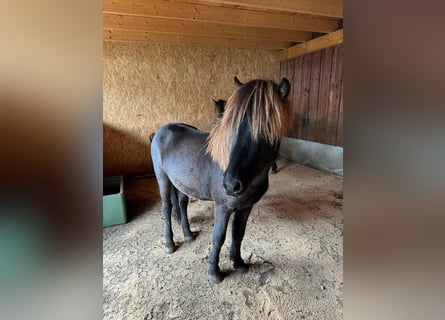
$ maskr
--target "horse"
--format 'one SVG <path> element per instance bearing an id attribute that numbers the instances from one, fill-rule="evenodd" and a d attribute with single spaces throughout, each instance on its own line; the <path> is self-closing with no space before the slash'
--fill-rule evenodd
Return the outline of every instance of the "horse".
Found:
<path id="1" fill-rule="evenodd" d="M 216 124 L 218 120 L 222 118 L 223 114 L 224 114 L 225 108 L 227 101 L 222 99 L 216 100 L 212 99 L 212 100 L 214 104 L 214 124 Z"/>
<path id="2" fill-rule="evenodd" d="M 188 221 L 187 209 L 189 201 L 189 197 L 178 190 L 171 184 L 171 191 L 170 196 L 172 208 L 172 214 L 178 224 L 182 226 L 185 242 L 190 242 L 194 240 L 194 235 L 190 228 Z M 227 101 L 222 99 L 216 100 L 212 99 L 214 103 L 214 119 L 213 124 L 215 125 L 217 121 L 221 119 L 223 115 Z M 243 84 L 236 78 L 238 77 L 234 77 L 235 89 Z M 156 133 L 152 133 L 149 138 L 151 143 L 155 134 Z M 171 253 L 172 248 L 166 248 L 167 253 Z M 275 162 L 272 169 L 276 166 Z M 196 129 L 196 127 L 192 127 Z"/>
<path id="3" fill-rule="evenodd" d="M 232 241 L 229 253 L 235 269 L 246 272 L 249 266 L 241 258 L 241 244 L 245 233 L 247 221 L 254 204 L 259 201 L 268 189 L 268 172 L 278 153 L 278 142 L 287 132 L 291 125 L 292 111 L 286 99 L 290 90 L 290 82 L 283 77 L 279 85 L 270 80 L 255 79 L 239 86 L 228 99 L 223 117 L 219 120 L 210 133 L 204 132 L 182 123 L 170 123 L 163 126 L 158 130 L 152 140 L 151 149 L 154 170 L 159 187 L 162 203 L 162 210 L 165 221 L 165 253 L 173 253 L 175 245 L 171 226 L 172 198 L 172 186 L 181 194 L 187 197 L 214 201 L 214 223 L 211 252 L 209 257 L 208 282 L 215 284 L 220 283 L 224 278 L 219 266 L 219 255 L 226 236 L 229 219 L 233 213 L 232 228 Z M 185 205 L 179 201 L 181 213 L 187 209 Z M 190 241 L 194 235 L 183 233 Z"/>

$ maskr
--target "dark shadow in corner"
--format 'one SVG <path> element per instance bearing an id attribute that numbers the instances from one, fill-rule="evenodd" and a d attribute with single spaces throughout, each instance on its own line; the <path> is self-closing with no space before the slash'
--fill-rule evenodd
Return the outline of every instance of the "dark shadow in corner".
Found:
<path id="1" fill-rule="evenodd" d="M 146 176 L 138 178 L 128 178 L 124 180 L 126 204 L 128 220 L 131 221 L 148 212 L 157 213 L 156 209 L 158 206 L 160 217 L 161 203 L 156 178 L 151 176 Z"/>
<path id="2" fill-rule="evenodd" d="M 152 176 L 153 172 L 150 151 L 150 141 L 148 135 L 145 140 L 135 136 L 104 123 L 103 126 L 103 176 L 116 176 L 120 175 L 124 176 L 124 188 L 126 203 L 128 221 L 133 220 L 145 212 L 154 208 L 160 200 L 156 179 Z"/>
<path id="3" fill-rule="evenodd" d="M 150 151 L 150 141 L 148 135 L 145 140 L 131 134 L 115 128 L 105 123 L 103 125 L 103 164 L 104 176 L 122 175 L 125 177 L 130 177 L 153 173 Z"/>

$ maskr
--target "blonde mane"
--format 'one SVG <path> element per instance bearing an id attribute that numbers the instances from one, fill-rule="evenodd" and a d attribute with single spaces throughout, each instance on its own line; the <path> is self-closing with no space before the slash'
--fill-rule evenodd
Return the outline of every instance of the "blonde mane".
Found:
<path id="1" fill-rule="evenodd" d="M 238 88 L 228 99 L 223 117 L 216 124 L 208 137 L 207 151 L 211 156 L 213 160 L 219 164 L 224 171 L 228 165 L 234 132 L 238 127 L 245 116 L 249 116 L 250 127 L 253 141 L 260 137 L 272 144 L 277 142 L 286 134 L 292 123 L 293 119 L 293 114 L 289 104 L 285 101 L 281 100 L 277 87 L 271 80 L 253 80 Z"/>

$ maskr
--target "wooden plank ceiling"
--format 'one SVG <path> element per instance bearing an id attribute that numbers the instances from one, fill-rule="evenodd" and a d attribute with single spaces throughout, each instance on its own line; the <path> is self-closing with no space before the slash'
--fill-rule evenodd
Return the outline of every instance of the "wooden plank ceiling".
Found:
<path id="1" fill-rule="evenodd" d="M 105 41 L 138 41 L 143 42 L 249 48 L 280 49 L 277 53 L 277 59 L 288 59 L 309 52 L 342 43 L 343 37 L 342 25 L 343 21 L 343 0 L 242 0 L 238 1 L 218 0 L 103 0 L 103 37 Z"/>

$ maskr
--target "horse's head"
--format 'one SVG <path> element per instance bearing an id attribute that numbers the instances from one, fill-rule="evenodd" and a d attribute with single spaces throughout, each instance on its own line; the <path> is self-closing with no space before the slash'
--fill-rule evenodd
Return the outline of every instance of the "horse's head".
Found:
<path id="1" fill-rule="evenodd" d="M 220 99 L 216 100 L 212 99 L 212 100 L 214 104 L 214 109 L 215 119 L 223 118 L 222 117 L 226 108 L 227 100 L 224 100 Z M 235 75 L 234 80 L 234 85 L 236 89 L 241 86 L 242 86 L 242 83 Z"/>
<path id="2" fill-rule="evenodd" d="M 226 102 L 228 101 L 220 99 L 216 101 L 217 100 L 212 99 L 214 103 L 214 107 L 215 119 L 221 118 L 222 117 L 225 110 Z"/>
<path id="3" fill-rule="evenodd" d="M 283 78 L 279 86 L 271 81 L 259 80 L 253 80 L 244 84 L 235 79 L 235 83 L 238 87 L 227 102 L 225 111 L 220 123 L 211 133 L 209 141 L 208 149 L 214 160 L 220 165 L 224 172 L 223 177 L 223 184 L 226 191 L 229 195 L 240 196 L 252 183 L 256 177 L 270 168 L 278 153 L 278 143 L 281 137 L 287 133 L 292 117 L 292 113 L 290 107 L 285 101 L 290 89 L 289 81 Z"/>

